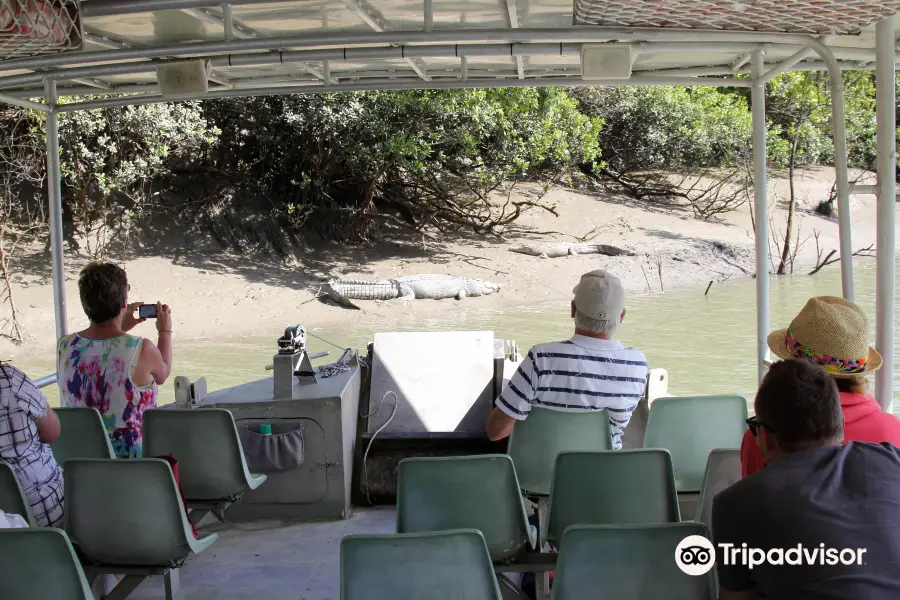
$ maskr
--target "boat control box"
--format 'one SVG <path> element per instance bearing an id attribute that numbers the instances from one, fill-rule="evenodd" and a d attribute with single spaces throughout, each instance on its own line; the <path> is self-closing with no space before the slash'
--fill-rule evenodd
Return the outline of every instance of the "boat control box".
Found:
<path id="1" fill-rule="evenodd" d="M 312 368 L 299 341 L 299 329 L 291 340 L 287 335 L 279 340 L 279 353 L 274 356 L 274 376 L 238 386 L 208 393 L 202 400 L 202 407 L 225 408 L 233 414 L 250 471 L 266 473 L 268 477 L 265 483 L 255 490 L 249 491 L 226 511 L 226 519 L 236 521 L 278 519 L 310 521 L 343 519 L 351 517 L 350 492 L 358 413 L 361 376 L 358 356 L 349 350 L 334 364 Z"/>

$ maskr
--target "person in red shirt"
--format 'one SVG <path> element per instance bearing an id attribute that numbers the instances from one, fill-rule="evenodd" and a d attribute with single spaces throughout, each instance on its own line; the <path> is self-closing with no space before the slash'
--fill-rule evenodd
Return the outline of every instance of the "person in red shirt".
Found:
<path id="1" fill-rule="evenodd" d="M 900 447 L 900 419 L 881 410 L 873 395 L 867 392 L 866 375 L 882 367 L 882 356 L 869 345 L 869 327 L 867 317 L 856 304 L 838 297 L 823 296 L 811 298 L 787 329 L 776 330 L 768 336 L 768 345 L 772 352 L 781 359 L 800 359 L 819 365 L 835 379 L 840 393 L 841 407 L 844 418 L 844 443 L 855 441 L 876 443 L 887 442 Z M 742 441 L 740 453 L 743 477 L 747 477 L 766 467 L 765 460 L 754 436 L 748 429 Z"/>

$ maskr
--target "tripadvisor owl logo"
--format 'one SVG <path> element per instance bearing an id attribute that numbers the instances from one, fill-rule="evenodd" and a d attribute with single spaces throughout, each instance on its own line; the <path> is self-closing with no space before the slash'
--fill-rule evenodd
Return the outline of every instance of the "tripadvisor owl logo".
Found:
<path id="1" fill-rule="evenodd" d="M 706 574 L 712 569 L 715 563 L 715 547 L 707 538 L 697 535 L 692 535 L 684 538 L 678 545 L 675 551 L 675 561 L 680 570 L 688 575 L 699 576 Z"/>

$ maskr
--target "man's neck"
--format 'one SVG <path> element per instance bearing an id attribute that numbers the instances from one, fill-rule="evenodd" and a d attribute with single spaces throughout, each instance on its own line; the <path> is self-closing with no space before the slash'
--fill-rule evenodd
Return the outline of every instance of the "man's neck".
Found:
<path id="1" fill-rule="evenodd" d="M 605 333 L 591 332 L 579 328 L 575 328 L 575 334 L 578 335 L 598 339 L 607 340 L 611 340 L 612 338 L 611 334 Z"/>
<path id="2" fill-rule="evenodd" d="M 766 453 L 765 452 L 766 463 L 769 464 L 793 455 L 811 450 L 815 450 L 827 447 L 839 447 L 843 445 L 841 442 L 833 442 L 825 444 L 810 446 L 788 451 L 777 448 L 773 449 Z"/>

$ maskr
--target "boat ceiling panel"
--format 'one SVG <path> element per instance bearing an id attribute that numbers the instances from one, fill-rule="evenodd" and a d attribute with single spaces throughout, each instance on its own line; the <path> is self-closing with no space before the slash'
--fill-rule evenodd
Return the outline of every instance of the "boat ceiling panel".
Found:
<path id="1" fill-rule="evenodd" d="M 211 41 L 221 39 L 222 32 L 203 22 L 181 11 L 163 11 L 154 13 L 102 17 L 86 20 L 85 27 L 87 32 L 128 42 L 133 45 L 145 46 L 170 43 Z"/>
<path id="2" fill-rule="evenodd" d="M 433 20 L 435 28 L 457 29 L 462 27 L 469 28 L 502 28 L 508 26 L 507 11 L 503 0 L 488 2 L 481 0 L 464 0 L 457 2 L 442 2 L 438 0 L 433 7 Z M 422 0 L 371 0 L 367 2 L 357 2 L 357 0 L 344 0 L 350 3 L 356 3 L 381 13 L 392 31 L 407 31 L 422 30 L 424 26 L 424 8 Z M 571 13 L 571 2 L 568 8 Z"/>
<path id="3" fill-rule="evenodd" d="M 307 2 L 291 2 L 255 5 L 238 5 L 233 7 L 233 17 L 236 22 L 262 35 L 275 36 L 297 31 L 372 31 L 361 19 L 356 12 L 347 7 L 342 1 L 326 0 L 312 0 Z M 217 7 L 205 9 L 220 16 L 223 12 Z"/>
<path id="4" fill-rule="evenodd" d="M 570 27 L 573 23 L 573 5 L 572 0 L 515 0 L 516 4 L 519 26 L 523 28 L 557 28 Z"/>

